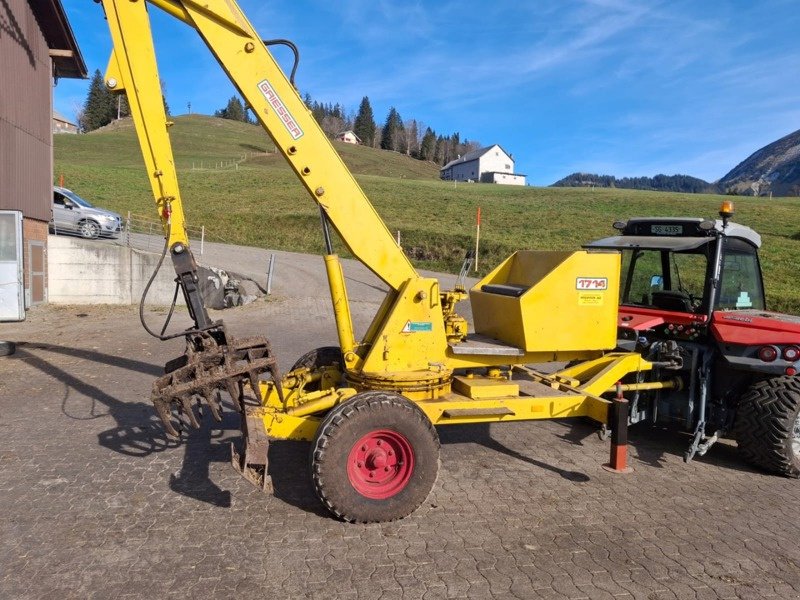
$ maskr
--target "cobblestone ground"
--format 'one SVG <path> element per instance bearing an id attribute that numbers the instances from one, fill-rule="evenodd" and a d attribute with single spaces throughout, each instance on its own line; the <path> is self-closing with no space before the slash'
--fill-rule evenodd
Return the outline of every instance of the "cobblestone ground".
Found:
<path id="1" fill-rule="evenodd" d="M 236 434 L 236 417 L 230 412 L 220 426 L 206 424 L 177 444 L 164 439 L 148 399 L 151 383 L 166 360 L 181 352 L 180 342 L 159 343 L 142 332 L 134 308 L 52 307 L 32 311 L 26 323 L 0 325 L 0 338 L 22 341 L 15 356 L 0 359 L 0 535 L 0 598 L 351 598 L 779 598 L 800 598 L 800 483 L 755 472 L 738 462 L 734 445 L 721 442 L 704 458 L 684 466 L 681 458 L 687 439 L 676 434 L 633 429 L 631 455 L 634 473 L 622 477 L 601 470 L 609 450 L 588 424 L 567 421 L 442 428 L 442 467 L 433 493 L 415 514 L 397 523 L 363 526 L 338 523 L 321 510 L 308 481 L 306 444 L 272 443 L 269 459 L 276 494 L 263 496 L 229 468 L 227 440 Z M 284 368 L 305 350 L 336 340 L 324 305 L 302 301 L 262 303 L 224 315 L 235 333 L 246 335 L 266 315 L 273 317 L 268 332 Z M 300 335 L 291 324 L 292 315 L 305 325 Z"/>

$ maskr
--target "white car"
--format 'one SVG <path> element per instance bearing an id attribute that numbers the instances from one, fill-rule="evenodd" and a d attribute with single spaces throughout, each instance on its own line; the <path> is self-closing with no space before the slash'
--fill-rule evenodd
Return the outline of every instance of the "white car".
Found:
<path id="1" fill-rule="evenodd" d="M 58 234 L 64 232 L 76 233 L 86 239 L 95 239 L 99 237 L 107 237 L 116 238 L 122 229 L 122 217 L 118 214 L 104 209 L 98 208 L 68 189 L 60 187 L 54 187 L 53 211 L 53 219 L 50 224 L 51 231 Z"/>

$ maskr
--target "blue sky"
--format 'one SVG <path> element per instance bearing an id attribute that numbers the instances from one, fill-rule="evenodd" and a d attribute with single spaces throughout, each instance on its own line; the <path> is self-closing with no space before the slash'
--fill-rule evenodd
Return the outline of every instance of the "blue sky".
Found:
<path id="1" fill-rule="evenodd" d="M 393 105 L 404 119 L 414 118 L 444 134 L 455 132 L 485 145 L 498 143 L 515 156 L 517 172 L 527 173 L 530 184 L 547 185 L 574 171 L 630 176 L 683 173 L 714 181 L 760 147 L 800 128 L 800 46 L 797 42 L 800 13 L 796 0 L 670 0 L 561 0 L 495 1 L 281 0 L 240 0 L 241 6 L 262 36 L 291 38 L 302 51 L 297 87 L 319 101 L 339 102 L 354 112 L 364 94 L 369 97 L 379 124 Z M 173 114 L 184 114 L 190 101 L 193 111 L 209 114 L 225 105 L 234 90 L 195 32 L 152 7 L 151 11 L 162 78 Z M 105 68 L 111 46 L 101 6 L 84 0 L 62 0 L 90 72 Z M 63 80 L 55 87 L 55 108 L 70 118 L 85 100 L 88 82 Z M 275 54 L 288 66 L 288 53 L 278 49 Z"/>

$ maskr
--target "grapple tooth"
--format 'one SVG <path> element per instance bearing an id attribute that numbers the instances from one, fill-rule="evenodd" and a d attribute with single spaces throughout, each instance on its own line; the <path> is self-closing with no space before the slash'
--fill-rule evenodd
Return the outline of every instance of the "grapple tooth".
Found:
<path id="1" fill-rule="evenodd" d="M 239 382 L 234 379 L 229 378 L 225 382 L 226 389 L 231 398 L 238 409 L 241 410 L 242 406 L 241 401 L 241 387 Z"/>
<path id="2" fill-rule="evenodd" d="M 274 362 L 269 369 L 271 376 L 273 382 L 279 399 L 285 406 L 285 400 L 280 377 L 277 366 Z"/>
<path id="3" fill-rule="evenodd" d="M 178 402 L 182 412 L 185 415 L 192 427 L 199 428 L 200 424 L 195 415 L 192 405 L 192 396 L 184 394 L 178 397 Z"/>
<path id="4" fill-rule="evenodd" d="M 218 390 L 213 390 L 209 389 L 205 397 L 210 410 L 215 421 L 219 422 L 222 420 L 221 411 L 222 410 L 221 403 L 220 395 Z"/>
<path id="5" fill-rule="evenodd" d="M 257 400 L 261 401 L 260 389 L 258 375 L 255 371 L 249 371 L 248 376 L 251 387 L 255 395 Z"/>
<path id="6" fill-rule="evenodd" d="M 170 415 L 170 408 L 171 402 L 162 398 L 156 398 L 152 400 L 157 413 L 161 420 L 167 434 L 174 437 L 180 437 L 179 432 L 174 427 Z"/>

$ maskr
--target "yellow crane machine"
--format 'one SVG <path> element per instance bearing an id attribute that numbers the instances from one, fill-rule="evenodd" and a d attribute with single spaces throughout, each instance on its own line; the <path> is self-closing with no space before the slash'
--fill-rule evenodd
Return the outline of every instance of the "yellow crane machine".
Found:
<path id="1" fill-rule="evenodd" d="M 424 502 L 436 480 L 439 464 L 439 441 L 435 426 L 586 416 L 604 425 L 610 422 L 610 398 L 616 383 L 626 376 L 653 368 L 639 354 L 615 352 L 620 259 L 618 251 L 516 252 L 470 289 L 441 290 L 438 280 L 418 274 L 267 48 L 280 40 L 262 40 L 234 0 L 101 0 L 114 44 L 104 83 L 112 92 L 126 92 L 165 237 L 165 253 L 169 253 L 194 326 L 171 337 L 186 337 L 186 354 L 168 363 L 153 387 L 152 401 L 168 432 L 177 436 L 176 419 L 198 425 L 192 406 L 201 400 L 217 418 L 221 409 L 220 392 L 226 392 L 241 415 L 243 437 L 232 462 L 243 475 L 266 490 L 271 486 L 266 453 L 270 439 L 311 441 L 310 470 L 317 496 L 334 515 L 347 521 L 372 522 L 403 518 Z M 320 210 L 326 253 L 324 257 L 339 345 L 312 349 L 286 374 L 281 374 L 265 337 L 232 338 L 221 321 L 211 321 L 199 292 L 197 272 L 187 235 L 153 44 L 148 5 L 155 6 L 197 31 Z M 356 339 L 340 260 L 332 249 L 331 234 L 336 233 L 349 251 L 385 283 L 389 290 L 362 339 Z M 526 365 L 550 361 L 581 361 L 576 365 L 549 376 Z M 457 302 L 470 298 L 475 330 L 456 311 Z"/>

